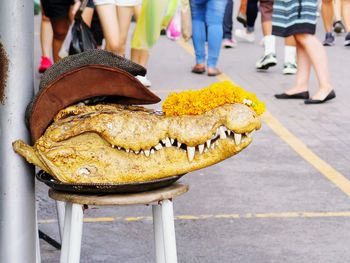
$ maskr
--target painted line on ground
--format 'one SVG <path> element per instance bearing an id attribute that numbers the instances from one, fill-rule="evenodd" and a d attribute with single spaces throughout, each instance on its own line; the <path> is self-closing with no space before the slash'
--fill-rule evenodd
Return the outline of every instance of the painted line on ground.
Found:
<path id="1" fill-rule="evenodd" d="M 299 139 L 291 132 L 275 117 L 267 110 L 262 116 L 262 118 L 267 125 L 271 128 L 273 132 L 277 135 L 284 141 L 298 154 L 315 168 L 324 176 L 335 185 L 344 193 L 350 198 L 350 182 L 347 178 L 325 161 L 316 154 L 310 149 Z M 180 46 L 193 56 L 194 56 L 194 52 L 192 46 L 188 43 L 187 43 L 183 39 L 176 41 Z M 217 79 L 221 81 L 229 81 L 236 84 L 235 82 L 230 79 L 225 73 L 217 76 Z"/>
<path id="2" fill-rule="evenodd" d="M 181 215 L 175 216 L 175 220 L 181 220 L 179 221 L 190 220 L 226 219 L 279 219 L 302 218 L 319 218 L 342 217 L 350 217 L 350 211 L 344 211 L 342 212 L 291 212 L 269 213 L 257 213 L 235 214 L 228 214 L 206 215 Z M 151 216 L 137 216 L 133 217 L 104 217 L 88 218 L 84 218 L 84 222 L 90 223 L 107 222 L 132 222 L 152 220 Z M 39 224 L 56 224 L 58 220 L 52 219 L 43 219 L 38 221 Z"/>

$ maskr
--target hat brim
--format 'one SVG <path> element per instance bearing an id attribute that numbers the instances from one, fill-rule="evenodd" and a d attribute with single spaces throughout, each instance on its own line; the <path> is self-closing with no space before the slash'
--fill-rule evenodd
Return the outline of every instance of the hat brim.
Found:
<path id="1" fill-rule="evenodd" d="M 36 96 L 29 110 L 29 123 L 32 139 L 35 142 L 44 132 L 50 124 L 57 113 L 62 109 L 68 106 L 87 99 L 104 96 L 115 96 L 119 104 L 151 104 L 158 103 L 161 99 L 142 85 L 134 76 L 123 70 L 116 68 L 103 65 L 86 65 L 63 74 L 48 85 L 41 89 Z"/>

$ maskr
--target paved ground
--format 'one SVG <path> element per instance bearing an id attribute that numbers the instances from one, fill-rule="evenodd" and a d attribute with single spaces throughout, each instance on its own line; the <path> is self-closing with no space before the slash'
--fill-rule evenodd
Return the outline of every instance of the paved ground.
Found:
<path id="1" fill-rule="evenodd" d="M 262 129 L 256 134 L 252 145 L 238 155 L 217 165 L 185 175 L 181 182 L 190 184 L 190 191 L 175 201 L 176 228 L 178 255 L 179 262 L 238 263 L 270 263 L 274 262 L 295 263 L 341 263 L 350 261 L 350 178 L 350 135 L 350 123 L 348 101 L 350 94 L 348 77 L 350 65 L 349 59 L 350 51 L 342 46 L 343 36 L 337 38 L 337 45 L 327 49 L 330 61 L 332 81 L 337 93 L 337 99 L 324 105 L 308 106 L 298 101 L 278 101 L 273 98 L 274 93 L 281 92 L 293 83 L 294 76 L 282 76 L 283 47 L 281 38 L 277 41 L 279 65 L 265 73 L 257 73 L 254 68 L 255 62 L 263 51 L 258 44 L 239 43 L 237 48 L 222 51 L 219 66 L 228 78 L 245 88 L 256 93 L 260 99 L 266 102 L 268 111 Z M 151 214 L 149 207 L 135 207 L 119 208 L 107 207 L 86 210 L 85 218 L 109 218 L 110 222 L 93 222 L 84 224 L 81 262 L 154 262 L 154 253 Z M 163 37 L 152 51 L 148 69 L 153 91 L 164 99 L 170 91 L 203 87 L 219 79 L 190 74 L 190 69 L 194 62 L 192 55 L 186 50 L 186 44 L 172 42 Z M 47 197 L 47 187 L 37 182 L 37 188 L 39 228 L 58 240 L 58 232 L 54 202 Z M 41 241 L 42 262 L 59 262 L 59 252 Z M 38 37 L 36 33 L 36 45 L 35 58 L 39 58 Z M 316 81 L 312 79 L 311 92 L 316 90 Z M 192 215 L 192 220 L 182 215 Z M 321 39 L 322 23 L 319 28 Z"/>

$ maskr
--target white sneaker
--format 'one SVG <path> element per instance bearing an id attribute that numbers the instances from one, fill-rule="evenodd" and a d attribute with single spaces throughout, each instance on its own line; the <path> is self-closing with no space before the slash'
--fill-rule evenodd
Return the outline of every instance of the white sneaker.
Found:
<path id="1" fill-rule="evenodd" d="M 256 63 L 256 69 L 261 70 L 266 70 L 270 67 L 277 65 L 277 62 L 276 55 L 272 53 L 265 55 L 259 59 Z"/>
<path id="2" fill-rule="evenodd" d="M 136 77 L 145 87 L 149 87 L 151 86 L 151 82 L 146 78 L 146 76 L 137 75 Z"/>
<path id="3" fill-rule="evenodd" d="M 250 43 L 255 41 L 255 38 L 254 33 L 247 33 L 246 30 L 238 29 L 236 29 L 235 32 L 235 36 L 240 39 L 245 41 L 250 42 Z"/>
<path id="4" fill-rule="evenodd" d="M 294 63 L 288 62 L 284 64 L 283 74 L 286 75 L 293 75 L 297 73 L 297 65 Z"/>

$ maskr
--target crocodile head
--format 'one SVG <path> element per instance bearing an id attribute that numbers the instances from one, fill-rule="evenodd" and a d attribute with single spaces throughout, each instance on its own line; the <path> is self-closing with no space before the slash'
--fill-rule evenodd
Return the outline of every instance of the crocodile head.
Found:
<path id="1" fill-rule="evenodd" d="M 13 143 L 14 150 L 32 163 L 45 170 L 62 182 L 77 183 L 119 183 L 142 182 L 182 174 L 212 165 L 225 159 L 239 152 L 250 144 L 252 140 L 251 135 L 253 131 L 259 129 L 261 125 L 260 117 L 247 106 L 239 104 L 224 104 L 199 115 L 166 116 L 161 112 L 146 109 L 142 107 L 124 106 L 113 104 L 100 104 L 92 106 L 80 105 L 71 106 L 59 112 L 54 121 L 47 129 L 45 133 L 35 142 L 34 146 L 30 146 L 19 140 Z"/>

